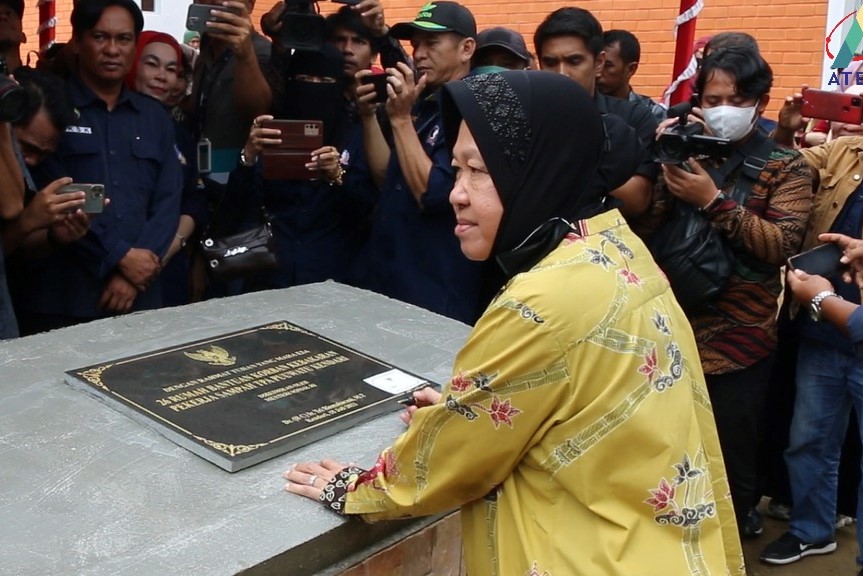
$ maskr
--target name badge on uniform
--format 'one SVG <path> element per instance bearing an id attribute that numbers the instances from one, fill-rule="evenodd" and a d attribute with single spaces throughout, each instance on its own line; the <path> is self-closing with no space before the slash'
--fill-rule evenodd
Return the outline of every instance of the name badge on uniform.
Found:
<path id="1" fill-rule="evenodd" d="M 210 140 L 206 138 L 202 138 L 198 143 L 197 148 L 197 154 L 198 170 L 199 174 L 209 174 L 212 170 L 212 149 Z"/>

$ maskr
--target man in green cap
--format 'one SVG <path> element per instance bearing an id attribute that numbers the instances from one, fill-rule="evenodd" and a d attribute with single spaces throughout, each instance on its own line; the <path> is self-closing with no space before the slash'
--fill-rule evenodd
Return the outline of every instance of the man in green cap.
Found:
<path id="1" fill-rule="evenodd" d="M 373 115 L 363 120 L 364 143 L 371 171 L 382 192 L 373 218 L 372 229 L 356 281 L 360 286 L 471 324 L 479 315 L 479 267 L 464 256 L 454 235 L 455 217 L 448 198 L 454 182 L 452 158 L 443 138 L 437 99 L 438 90 L 447 82 L 461 79 L 469 73 L 470 63 L 475 47 L 476 23 L 470 11 L 456 2 L 438 1 L 423 5 L 413 21 L 395 24 L 389 31 L 393 38 L 410 41 L 417 73 L 403 63 L 386 70 L 388 77 L 386 110 L 392 129 L 394 147 L 388 148 Z M 362 99 L 368 90 L 357 91 Z"/>

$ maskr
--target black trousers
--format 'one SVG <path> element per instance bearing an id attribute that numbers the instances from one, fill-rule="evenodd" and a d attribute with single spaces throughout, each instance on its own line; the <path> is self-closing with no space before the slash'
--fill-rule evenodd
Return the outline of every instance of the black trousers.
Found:
<path id="1" fill-rule="evenodd" d="M 707 386 L 712 405 L 733 503 L 738 529 L 742 528 L 749 510 L 753 506 L 758 495 L 758 442 L 761 414 L 767 390 L 773 357 L 768 357 L 745 369 L 730 373 L 715 375 L 706 375 Z"/>

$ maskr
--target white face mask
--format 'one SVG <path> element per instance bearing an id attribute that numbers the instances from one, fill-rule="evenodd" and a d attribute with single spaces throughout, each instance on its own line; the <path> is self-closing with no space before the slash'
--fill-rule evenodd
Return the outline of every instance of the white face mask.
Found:
<path id="1" fill-rule="evenodd" d="M 757 106 L 741 107 L 722 105 L 703 109 L 704 117 L 709 129 L 715 136 L 737 141 L 746 136 L 751 130 L 755 122 Z"/>

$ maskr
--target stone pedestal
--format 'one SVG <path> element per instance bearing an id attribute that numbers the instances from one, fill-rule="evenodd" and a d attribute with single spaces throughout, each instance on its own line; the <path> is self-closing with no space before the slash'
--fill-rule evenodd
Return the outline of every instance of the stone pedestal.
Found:
<path id="1" fill-rule="evenodd" d="M 328 457 L 368 465 L 404 429 L 395 412 L 232 475 L 171 442 L 93 396 L 64 384 L 64 371 L 284 319 L 431 380 L 443 383 L 449 376 L 453 358 L 469 332 L 468 326 L 381 296 L 330 282 L 112 318 L 37 336 L 0 343 L 0 551 L 0 573 L 15 575 L 161 575 L 168 574 L 247 575 L 270 574 L 334 574 L 366 565 L 382 551 L 413 535 L 421 535 L 414 545 L 410 539 L 402 544 L 428 549 L 423 540 L 450 529 L 438 526 L 425 533 L 439 518 L 368 525 L 357 519 L 344 520 L 310 501 L 283 492 L 281 474 L 291 463 Z"/>

